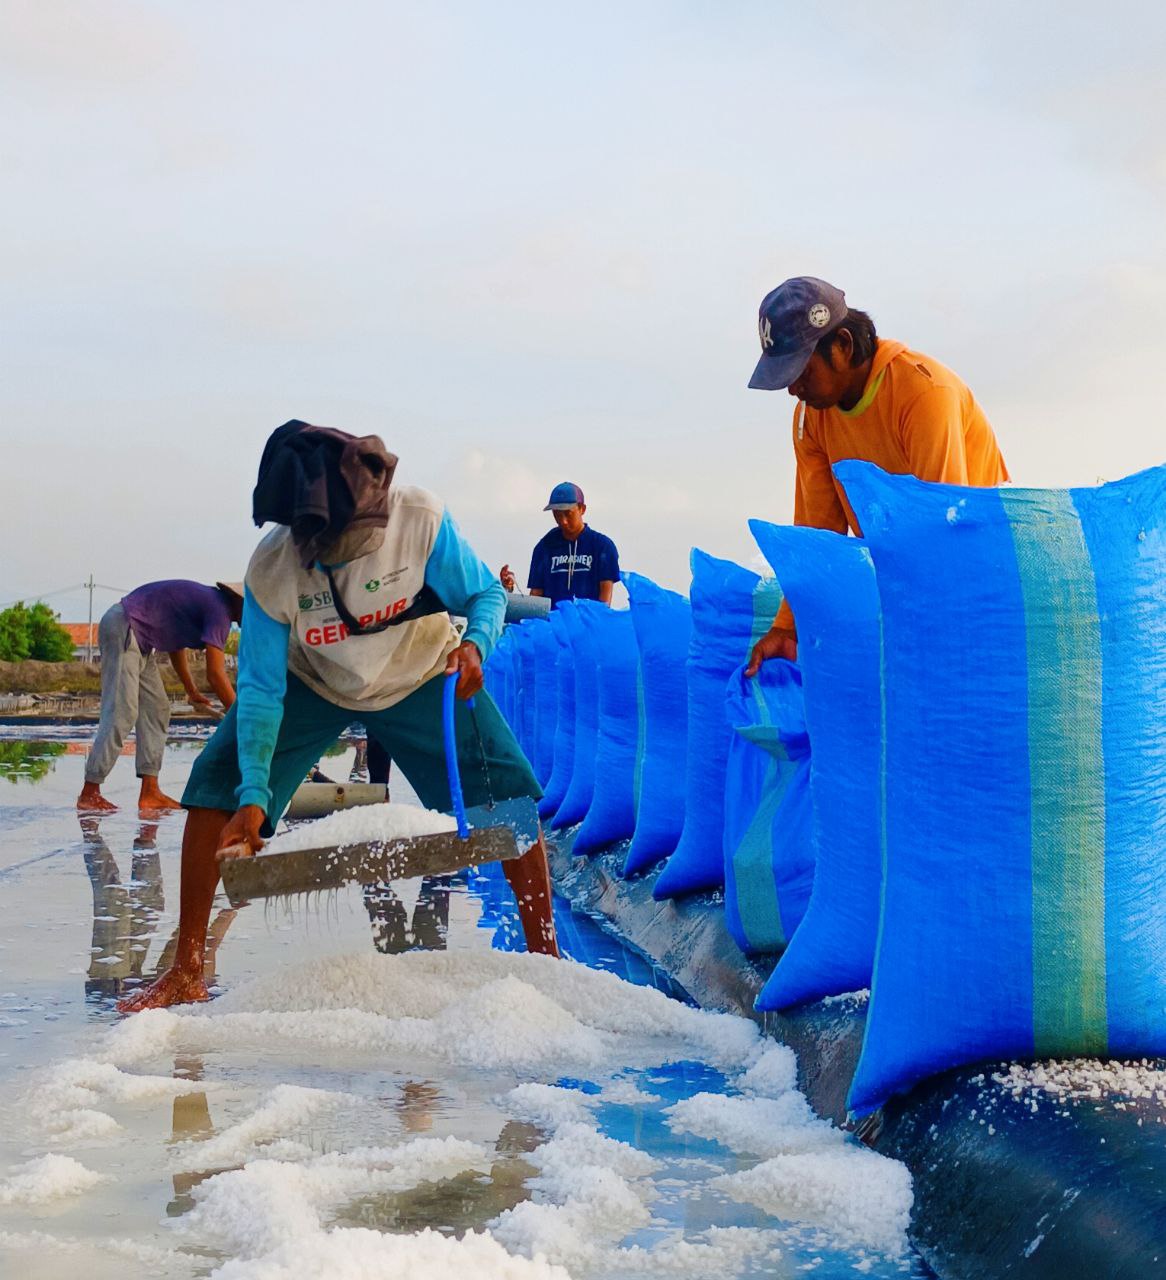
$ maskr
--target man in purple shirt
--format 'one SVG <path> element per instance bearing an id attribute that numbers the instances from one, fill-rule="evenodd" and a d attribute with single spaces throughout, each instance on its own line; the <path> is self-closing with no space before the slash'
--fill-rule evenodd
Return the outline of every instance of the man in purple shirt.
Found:
<path id="1" fill-rule="evenodd" d="M 101 795 L 100 788 L 116 762 L 128 731 L 136 730 L 136 770 L 141 782 L 139 809 L 151 811 L 180 808 L 179 802 L 162 793 L 158 781 L 170 716 L 170 705 L 157 664 L 156 653 L 167 652 L 193 706 L 211 708 L 213 704 L 192 681 L 186 649 L 205 649 L 208 681 L 225 709 L 236 699 L 225 669 L 224 649 L 232 623 L 241 621 L 243 585 L 220 583 L 213 587 L 186 580 L 165 580 L 140 586 L 107 611 L 99 624 L 102 688 L 100 726 L 86 763 L 84 785 L 76 805 L 82 811 L 110 811 L 118 807 Z"/>

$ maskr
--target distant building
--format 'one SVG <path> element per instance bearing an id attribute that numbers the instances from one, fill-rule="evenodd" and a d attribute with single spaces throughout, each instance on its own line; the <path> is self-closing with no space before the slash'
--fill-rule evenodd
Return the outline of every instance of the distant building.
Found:
<path id="1" fill-rule="evenodd" d="M 100 654 L 99 639 L 98 635 L 99 627 L 98 620 L 95 619 L 91 628 L 89 623 L 59 623 L 69 633 L 74 645 L 74 660 L 85 661 L 88 657 L 91 631 L 93 660 L 98 661 Z"/>

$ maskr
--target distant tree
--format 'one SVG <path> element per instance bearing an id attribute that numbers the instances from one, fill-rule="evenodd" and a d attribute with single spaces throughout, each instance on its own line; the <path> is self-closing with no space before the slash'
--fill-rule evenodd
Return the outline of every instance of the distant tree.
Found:
<path id="1" fill-rule="evenodd" d="M 22 602 L 19 602 L 0 612 L 0 661 L 21 661 L 27 659 L 31 652 L 31 641 L 28 624 L 28 611 Z"/>
<path id="2" fill-rule="evenodd" d="M 29 608 L 20 602 L 0 612 L 0 661 L 20 661 L 31 659 L 52 662 L 69 661 L 73 656 L 74 647 L 69 632 L 59 624 L 58 618 L 48 605 L 40 601 Z"/>
<path id="3" fill-rule="evenodd" d="M 45 603 L 37 602 L 28 611 L 28 627 L 30 642 L 30 657 L 37 660 L 51 662 L 71 661 L 75 652 L 71 635 L 59 622 L 59 616 Z"/>

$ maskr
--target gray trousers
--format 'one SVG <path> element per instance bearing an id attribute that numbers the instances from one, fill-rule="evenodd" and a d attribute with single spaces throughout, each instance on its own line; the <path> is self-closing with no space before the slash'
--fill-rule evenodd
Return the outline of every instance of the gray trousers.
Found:
<path id="1" fill-rule="evenodd" d="M 106 779 L 116 763 L 127 734 L 134 729 L 136 733 L 136 772 L 139 777 L 157 777 L 161 768 L 170 717 L 170 705 L 154 653 L 143 656 L 119 602 L 104 613 L 99 626 L 101 661 L 101 708 L 99 729 L 86 762 L 85 782 L 101 784 Z"/>

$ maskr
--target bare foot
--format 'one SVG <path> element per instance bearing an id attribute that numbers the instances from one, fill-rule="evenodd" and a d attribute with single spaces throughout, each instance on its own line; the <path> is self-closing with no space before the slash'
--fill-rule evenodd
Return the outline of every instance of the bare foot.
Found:
<path id="1" fill-rule="evenodd" d="M 134 1013 L 153 1008 L 165 1008 L 177 1004 L 208 1001 L 210 997 L 206 984 L 201 974 L 193 974 L 173 966 L 146 986 L 138 989 L 119 1002 L 116 1007 L 120 1013 Z"/>
<path id="2" fill-rule="evenodd" d="M 85 783 L 76 803 L 76 808 L 83 812 L 107 812 L 116 811 L 118 806 L 105 798 L 101 795 L 99 785 L 95 783 Z"/>
<path id="3" fill-rule="evenodd" d="M 176 811 L 182 808 L 181 802 L 164 794 L 160 794 L 143 799 L 139 799 L 139 812 L 150 813 L 168 811 Z"/>
<path id="4" fill-rule="evenodd" d="M 177 810 L 181 808 L 181 802 L 169 796 L 160 790 L 156 778 L 143 778 L 138 804 L 139 811 L 150 812 L 157 812 L 171 810 Z"/>

